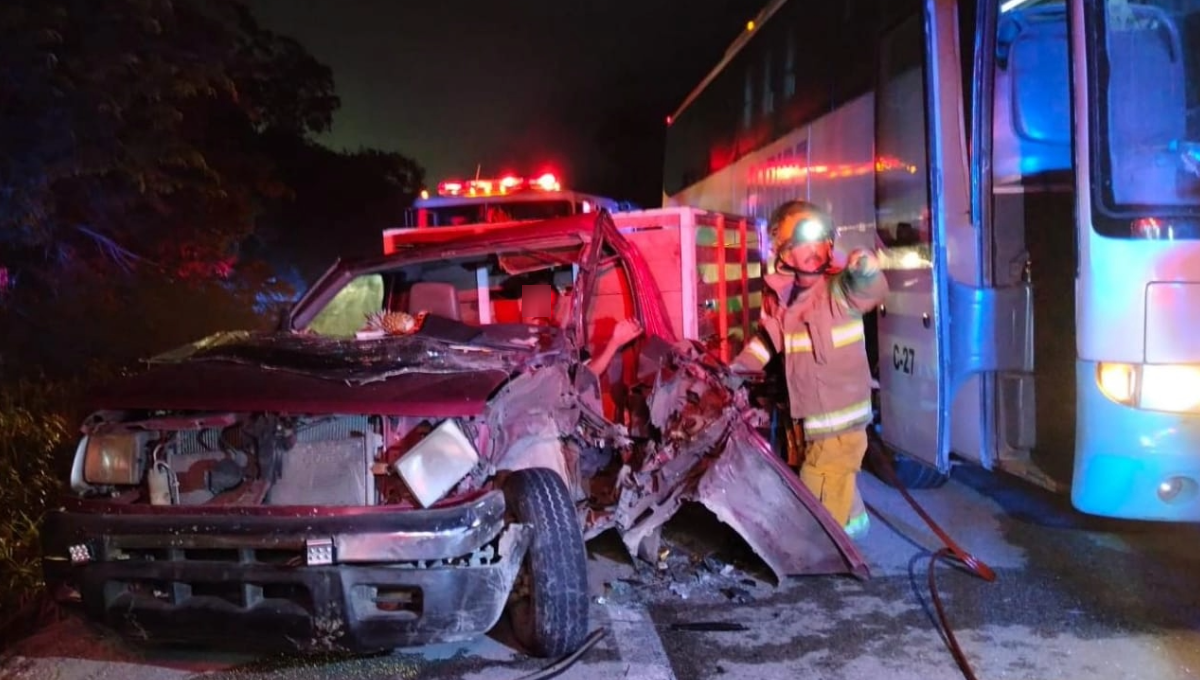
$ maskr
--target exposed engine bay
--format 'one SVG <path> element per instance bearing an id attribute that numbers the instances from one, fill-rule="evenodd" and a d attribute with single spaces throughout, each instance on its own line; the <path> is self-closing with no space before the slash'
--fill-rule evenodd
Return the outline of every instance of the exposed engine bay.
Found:
<path id="1" fill-rule="evenodd" d="M 151 419 L 126 421 L 118 427 L 96 423 L 85 447 L 135 447 L 139 452 L 130 459 L 126 473 L 128 481 L 138 480 L 138 489 L 122 491 L 119 496 L 138 496 L 127 500 L 158 505 L 373 505 L 381 502 L 373 468 L 384 449 L 384 419 L 367 416 L 328 416 L 284 417 L 271 414 L 226 413 L 191 417 L 165 414 Z M 87 462 L 103 466 L 102 452 L 84 457 Z M 85 462 L 85 479 L 95 479 L 99 471 L 89 470 Z"/>

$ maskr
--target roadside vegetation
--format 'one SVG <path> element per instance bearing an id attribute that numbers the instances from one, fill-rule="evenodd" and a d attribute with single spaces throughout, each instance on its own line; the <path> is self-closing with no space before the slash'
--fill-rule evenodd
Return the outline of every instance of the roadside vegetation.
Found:
<path id="1" fill-rule="evenodd" d="M 0 341 L 0 648 L 59 615 L 42 586 L 40 531 L 43 514 L 57 504 L 66 486 L 82 420 L 89 413 L 89 395 L 96 387 L 139 369 L 140 359 L 219 330 L 232 328 L 261 329 L 270 325 L 271 311 L 254 311 L 255 297 L 248 290 L 240 294 L 224 286 L 172 284 L 163 280 L 139 280 L 124 286 L 94 281 L 71 297 L 40 300 L 40 314 L 31 319 L 20 311 L 30 305 L 11 304 L 0 310 L 0 326 L 9 330 Z"/>
<path id="2" fill-rule="evenodd" d="M 55 614 L 43 592 L 40 559 L 40 520 L 62 493 L 91 391 L 103 381 L 138 369 L 143 359 L 220 330 L 269 328 L 287 303 L 336 256 L 377 252 L 382 228 L 396 225 L 421 188 L 424 171 L 415 161 L 390 150 L 333 151 L 318 144 L 340 105 L 331 71 L 294 40 L 261 27 L 242 0 L 6 0 L 0 4 L 0 226 L 0 647 Z"/>
<path id="3" fill-rule="evenodd" d="M 47 506 L 57 495 L 61 478 L 57 473 L 57 464 L 69 431 L 67 415 L 75 386 L 64 381 L 56 383 L 22 379 L 4 385 L 0 397 L 0 516 L 7 518 L 0 526 L 0 610 L 3 614 L 3 635 L 8 638 L 18 629 L 26 629 L 45 615 L 38 598 L 42 583 L 39 556 L 39 521 Z"/>

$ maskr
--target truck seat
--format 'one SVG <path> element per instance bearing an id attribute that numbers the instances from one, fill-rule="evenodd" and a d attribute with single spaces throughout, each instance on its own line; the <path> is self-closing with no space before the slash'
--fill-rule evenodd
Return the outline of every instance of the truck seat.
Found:
<path id="1" fill-rule="evenodd" d="M 521 310 L 522 322 L 528 324 L 552 324 L 554 315 L 554 288 L 548 284 L 522 285 L 522 295 Z"/>
<path id="2" fill-rule="evenodd" d="M 419 282 L 413 284 L 409 296 L 409 312 L 415 314 L 423 311 L 432 314 L 458 321 L 461 320 L 458 293 L 453 284 L 432 282 Z"/>

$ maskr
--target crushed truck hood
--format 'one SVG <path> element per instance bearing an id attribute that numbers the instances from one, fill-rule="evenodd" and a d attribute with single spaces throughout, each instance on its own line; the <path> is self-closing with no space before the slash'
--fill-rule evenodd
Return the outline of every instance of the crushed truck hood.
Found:
<path id="1" fill-rule="evenodd" d="M 455 343 L 420 336 L 394 337 L 367 341 L 330 339 L 289 333 L 269 334 L 227 333 L 205 339 L 152 359 L 149 370 L 116 383 L 93 396 L 99 408 L 277 411 L 299 413 L 371 413 L 412 416 L 469 416 L 481 413 L 492 393 L 534 354 L 526 347 Z"/>

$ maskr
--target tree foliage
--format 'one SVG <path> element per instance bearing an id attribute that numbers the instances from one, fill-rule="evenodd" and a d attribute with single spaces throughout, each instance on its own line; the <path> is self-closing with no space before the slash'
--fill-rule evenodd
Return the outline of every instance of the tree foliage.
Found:
<path id="1" fill-rule="evenodd" d="M 130 269 L 141 264 L 180 276 L 227 273 L 238 245 L 252 230 L 258 202 L 284 193 L 269 156 L 256 152 L 260 134 L 270 131 L 302 137 L 328 129 L 337 103 L 331 71 L 294 41 L 261 28 L 238 0 L 8 0 L 0 5 L 0 175 L 0 246 L 7 266 L 23 274 L 48 273 L 55 279 L 81 265 Z"/>
<path id="2" fill-rule="evenodd" d="M 413 160 L 399 153 L 368 149 L 351 152 L 337 152 L 294 136 L 271 135 L 264 146 L 279 168 L 280 180 L 290 189 L 287 193 L 268 202 L 253 241 L 254 251 L 245 251 L 270 263 L 276 272 L 288 272 L 293 285 L 299 287 L 312 280 L 331 264 L 334 256 L 363 256 L 381 253 L 382 230 L 402 225 L 405 209 L 411 205 L 422 185 L 425 170 Z"/>
<path id="3" fill-rule="evenodd" d="M 373 151 L 339 154 L 312 143 L 312 136 L 328 129 L 338 104 L 331 72 L 295 41 L 262 29 L 239 0 L 0 0 L 0 330 L 0 517 L 0 635 L 11 634 L 11 611 L 32 602 L 40 581 L 37 523 L 46 505 L 56 497 L 88 391 L 95 383 L 135 367 L 138 360 L 219 330 L 266 327 L 273 319 L 260 308 L 264 300 L 286 296 L 279 274 L 297 266 L 308 277 L 338 252 L 378 248 L 380 229 L 395 224 L 420 184 L 422 170 L 403 155 Z"/>

